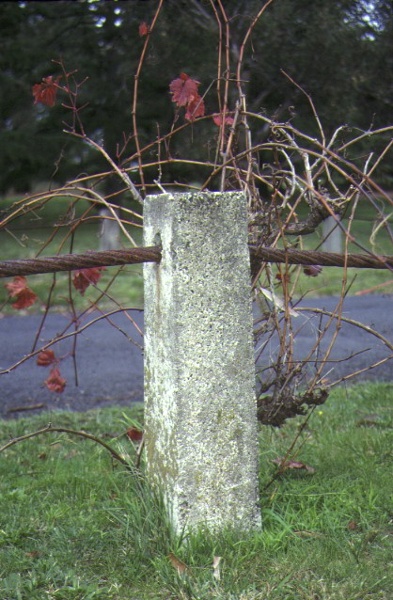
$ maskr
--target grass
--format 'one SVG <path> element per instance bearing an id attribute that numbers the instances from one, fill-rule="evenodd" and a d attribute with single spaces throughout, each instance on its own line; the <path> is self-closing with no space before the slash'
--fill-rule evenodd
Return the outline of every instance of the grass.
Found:
<path id="1" fill-rule="evenodd" d="M 143 475 L 133 476 L 121 465 L 113 464 L 109 455 L 89 440 L 53 433 L 16 444 L 0 455 L 1 482 L 0 547 L 0 597 L 6 600 L 78 599 L 127 600 L 161 599 L 284 600 L 387 600 L 393 597 L 393 481 L 391 476 L 393 427 L 392 384 L 364 384 L 335 390 L 327 404 L 313 414 L 303 434 L 301 447 L 295 459 L 315 468 L 314 474 L 303 470 L 288 470 L 272 481 L 275 470 L 272 458 L 283 456 L 298 430 L 300 420 L 292 420 L 282 431 L 262 427 L 260 441 L 263 530 L 245 537 L 229 531 L 219 535 L 195 534 L 182 544 L 170 531 L 161 502 L 150 494 Z M 53 425 L 85 430 L 103 437 L 132 461 L 134 450 L 127 438 L 122 435 L 130 423 L 143 418 L 141 406 L 126 411 L 110 408 L 80 414 L 58 413 L 0 423 L 2 442 L 42 427 L 51 419 Z M 188 566 L 180 575 L 167 557 L 171 552 Z M 221 556 L 221 580 L 213 578 L 212 556 Z"/>

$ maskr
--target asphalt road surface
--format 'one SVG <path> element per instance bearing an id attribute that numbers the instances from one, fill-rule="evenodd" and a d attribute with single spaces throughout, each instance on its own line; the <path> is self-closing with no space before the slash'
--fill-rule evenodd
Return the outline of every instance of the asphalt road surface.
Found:
<path id="1" fill-rule="evenodd" d="M 113 315 L 109 319 L 102 319 L 98 313 L 92 313 L 84 318 L 78 326 L 83 329 L 77 336 L 72 335 L 73 328 L 68 317 L 60 314 L 49 315 L 41 329 L 36 348 L 40 347 L 55 336 L 66 333 L 70 335 L 54 347 L 57 356 L 65 357 L 60 366 L 62 376 L 67 379 L 67 386 L 62 394 L 51 393 L 43 383 L 49 374 L 49 368 L 36 366 L 36 356 L 23 361 L 32 350 L 43 316 L 4 316 L 0 320 L 0 382 L 0 418 L 12 418 L 45 410 L 63 409 L 81 411 L 112 404 L 126 406 L 133 402 L 143 401 L 143 370 L 142 337 L 139 331 L 143 329 L 143 311 L 131 311 L 126 315 L 122 313 Z M 335 381 L 349 374 L 380 362 L 375 368 L 361 372 L 350 381 L 375 380 L 393 381 L 393 315 L 393 296 L 368 296 L 350 297 L 344 301 L 343 318 L 359 322 L 376 331 L 387 340 L 391 348 L 383 340 L 365 330 L 345 321 L 341 323 L 339 332 L 325 372 L 331 381 Z M 295 343 L 295 355 L 300 360 L 306 357 L 316 340 L 318 333 L 327 323 L 327 316 L 303 309 L 313 307 L 319 310 L 334 311 L 337 305 L 337 298 L 308 299 L 300 305 L 302 309 L 294 320 L 296 328 Z M 275 356 L 278 344 L 275 337 L 267 343 L 259 363 L 264 365 Z M 333 317 L 322 346 L 326 348 L 337 326 L 337 320 Z M 75 361 L 70 357 L 75 350 Z M 21 361 L 17 368 L 12 368 Z M 313 368 L 312 360 L 309 369 Z"/>

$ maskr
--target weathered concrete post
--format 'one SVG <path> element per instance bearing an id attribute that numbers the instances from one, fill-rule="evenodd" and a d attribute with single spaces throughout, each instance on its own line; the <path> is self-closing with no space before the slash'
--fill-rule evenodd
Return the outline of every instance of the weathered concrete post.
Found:
<path id="1" fill-rule="evenodd" d="M 328 216 L 322 223 L 322 233 L 323 237 L 322 250 L 328 252 L 342 253 L 343 249 L 343 233 L 337 221 L 333 216 Z"/>
<path id="2" fill-rule="evenodd" d="M 109 250 L 118 249 L 121 247 L 120 236 L 120 229 L 119 224 L 113 216 L 115 215 L 106 208 L 100 210 L 101 221 L 100 234 L 99 232 L 100 241 L 99 250 Z"/>
<path id="3" fill-rule="evenodd" d="M 197 193 L 151 196 L 146 199 L 144 210 L 144 245 L 162 245 L 161 264 L 144 264 L 145 305 L 145 424 L 147 469 L 150 482 L 163 492 L 175 528 L 178 532 L 203 527 L 215 531 L 228 527 L 246 530 L 260 527 L 260 511 L 258 505 L 258 452 L 249 260 L 247 240 L 247 222 L 246 199 L 242 193 Z"/>

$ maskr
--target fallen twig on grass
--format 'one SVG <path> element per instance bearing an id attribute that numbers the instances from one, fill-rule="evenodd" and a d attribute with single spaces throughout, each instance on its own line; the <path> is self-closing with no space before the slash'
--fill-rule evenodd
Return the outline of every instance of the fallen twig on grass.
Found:
<path id="1" fill-rule="evenodd" d="M 42 434 L 55 432 L 62 433 L 66 433 L 79 436 L 95 442 L 105 448 L 111 455 L 114 459 L 124 465 L 129 472 L 134 473 L 135 471 L 130 465 L 126 459 L 117 452 L 108 444 L 95 436 L 84 431 L 80 431 L 62 427 L 53 427 L 50 422 L 47 426 L 42 429 L 14 438 L 0 448 L 0 453 L 6 450 L 12 446 L 18 443 Z"/>
<path id="2" fill-rule="evenodd" d="M 35 404 L 27 406 L 18 406 L 14 408 L 8 409 L 7 413 L 20 412 L 21 412 L 40 409 L 45 407 L 45 403 L 37 403 L 39 404 Z"/>

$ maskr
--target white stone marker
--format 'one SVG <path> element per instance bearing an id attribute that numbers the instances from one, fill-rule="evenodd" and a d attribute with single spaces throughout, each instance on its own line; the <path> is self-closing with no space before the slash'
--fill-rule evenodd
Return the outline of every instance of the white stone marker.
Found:
<path id="1" fill-rule="evenodd" d="M 257 427 L 250 277 L 247 235 L 247 209 L 245 195 L 240 192 L 222 193 L 199 192 L 179 194 L 165 194 L 147 197 L 144 208 L 144 245 L 162 245 L 162 260 L 160 264 L 144 263 L 145 314 L 145 431 L 147 472 L 150 483 L 162 491 L 176 532 L 201 528 L 216 531 L 229 527 L 245 531 L 261 527 L 258 487 L 258 431 Z"/>
<path id="2" fill-rule="evenodd" d="M 333 216 L 328 216 L 322 223 L 322 235 L 323 237 L 322 250 L 328 252 L 343 253 L 343 232 L 340 227 L 337 221 Z"/>

